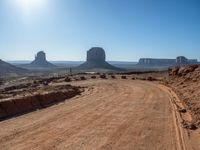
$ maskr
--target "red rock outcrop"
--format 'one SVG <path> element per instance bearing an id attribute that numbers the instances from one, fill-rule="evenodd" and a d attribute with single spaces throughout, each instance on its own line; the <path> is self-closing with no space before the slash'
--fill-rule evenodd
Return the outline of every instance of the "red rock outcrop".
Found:
<path id="1" fill-rule="evenodd" d="M 186 108 L 191 114 L 193 118 L 192 119 L 193 123 L 194 121 L 197 127 L 198 125 L 200 128 L 200 98 L 199 100 L 200 94 L 200 65 L 187 65 L 189 66 L 178 67 L 173 69 L 169 72 L 170 74 L 170 76 L 166 83 L 166 84 L 170 85 L 177 94 L 178 94 Z"/>

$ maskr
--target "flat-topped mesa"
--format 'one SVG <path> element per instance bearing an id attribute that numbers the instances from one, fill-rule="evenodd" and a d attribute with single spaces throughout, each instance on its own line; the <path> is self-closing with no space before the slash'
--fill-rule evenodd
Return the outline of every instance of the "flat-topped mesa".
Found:
<path id="1" fill-rule="evenodd" d="M 179 56 L 175 59 L 162 59 L 146 58 L 141 58 L 139 61 L 138 65 L 147 66 L 166 66 L 170 67 L 171 66 L 177 66 L 189 64 L 198 64 L 198 60 L 196 59 L 187 59 L 187 58 L 183 56 Z"/>
<path id="2" fill-rule="evenodd" d="M 174 59 L 164 59 L 150 58 L 141 58 L 139 61 L 138 65 L 142 65 L 153 66 L 159 66 L 159 65 L 163 66 L 167 66 L 170 65 L 168 66 L 175 64 L 176 62 L 176 60 Z"/>
<path id="3" fill-rule="evenodd" d="M 106 62 L 106 55 L 104 49 L 100 47 L 94 47 L 92 48 L 91 49 L 87 51 L 87 57 L 86 62 L 77 67 L 77 69 L 85 70 L 94 69 L 99 69 L 116 70 L 123 70 L 121 69 L 111 65 L 110 64 Z"/>
<path id="4" fill-rule="evenodd" d="M 36 54 L 35 59 L 33 62 L 31 62 L 30 66 L 33 67 L 46 67 L 44 68 L 49 67 L 56 67 L 56 66 L 50 63 L 46 60 L 46 54 L 42 51 L 40 51 Z"/>

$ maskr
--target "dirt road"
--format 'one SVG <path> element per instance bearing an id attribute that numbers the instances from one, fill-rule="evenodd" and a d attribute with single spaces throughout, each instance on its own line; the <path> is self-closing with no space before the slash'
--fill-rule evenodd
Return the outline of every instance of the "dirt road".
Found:
<path id="1" fill-rule="evenodd" d="M 2 150 L 13 149 L 13 150 L 22 149 L 26 150 L 29 149 L 51 149 L 80 150 L 109 149 L 120 150 L 127 149 L 136 150 L 140 149 L 147 150 L 157 150 L 172 150 L 185 149 L 185 146 L 178 129 L 176 120 L 170 100 L 170 95 L 155 84 L 143 81 L 121 80 L 90 80 L 88 81 L 78 82 L 74 84 L 88 86 L 85 92 L 81 95 L 54 106 L 5 121 L 0 122 L 0 146 Z"/>

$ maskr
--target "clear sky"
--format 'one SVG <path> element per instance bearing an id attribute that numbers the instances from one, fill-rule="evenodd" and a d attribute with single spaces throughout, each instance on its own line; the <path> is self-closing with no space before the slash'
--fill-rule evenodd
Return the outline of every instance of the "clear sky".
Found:
<path id="1" fill-rule="evenodd" d="M 97 46 L 102 47 L 106 50 L 107 60 L 136 61 L 141 57 L 166 58 L 174 58 L 179 55 L 183 55 L 189 58 L 200 59 L 200 0 L 0 0 L 0 59 L 7 60 L 32 60 L 36 52 L 43 49 L 47 54 L 48 60 L 85 60 L 86 52 L 90 47 Z"/>

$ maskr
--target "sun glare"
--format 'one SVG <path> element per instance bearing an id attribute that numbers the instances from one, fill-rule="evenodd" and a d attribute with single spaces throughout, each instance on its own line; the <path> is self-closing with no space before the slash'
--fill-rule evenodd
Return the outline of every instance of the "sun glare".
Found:
<path id="1" fill-rule="evenodd" d="M 15 0 L 15 5 L 22 11 L 24 15 L 29 15 L 35 11 L 37 11 L 39 9 L 45 8 L 43 7 L 46 5 L 46 1 L 48 0 Z"/>

